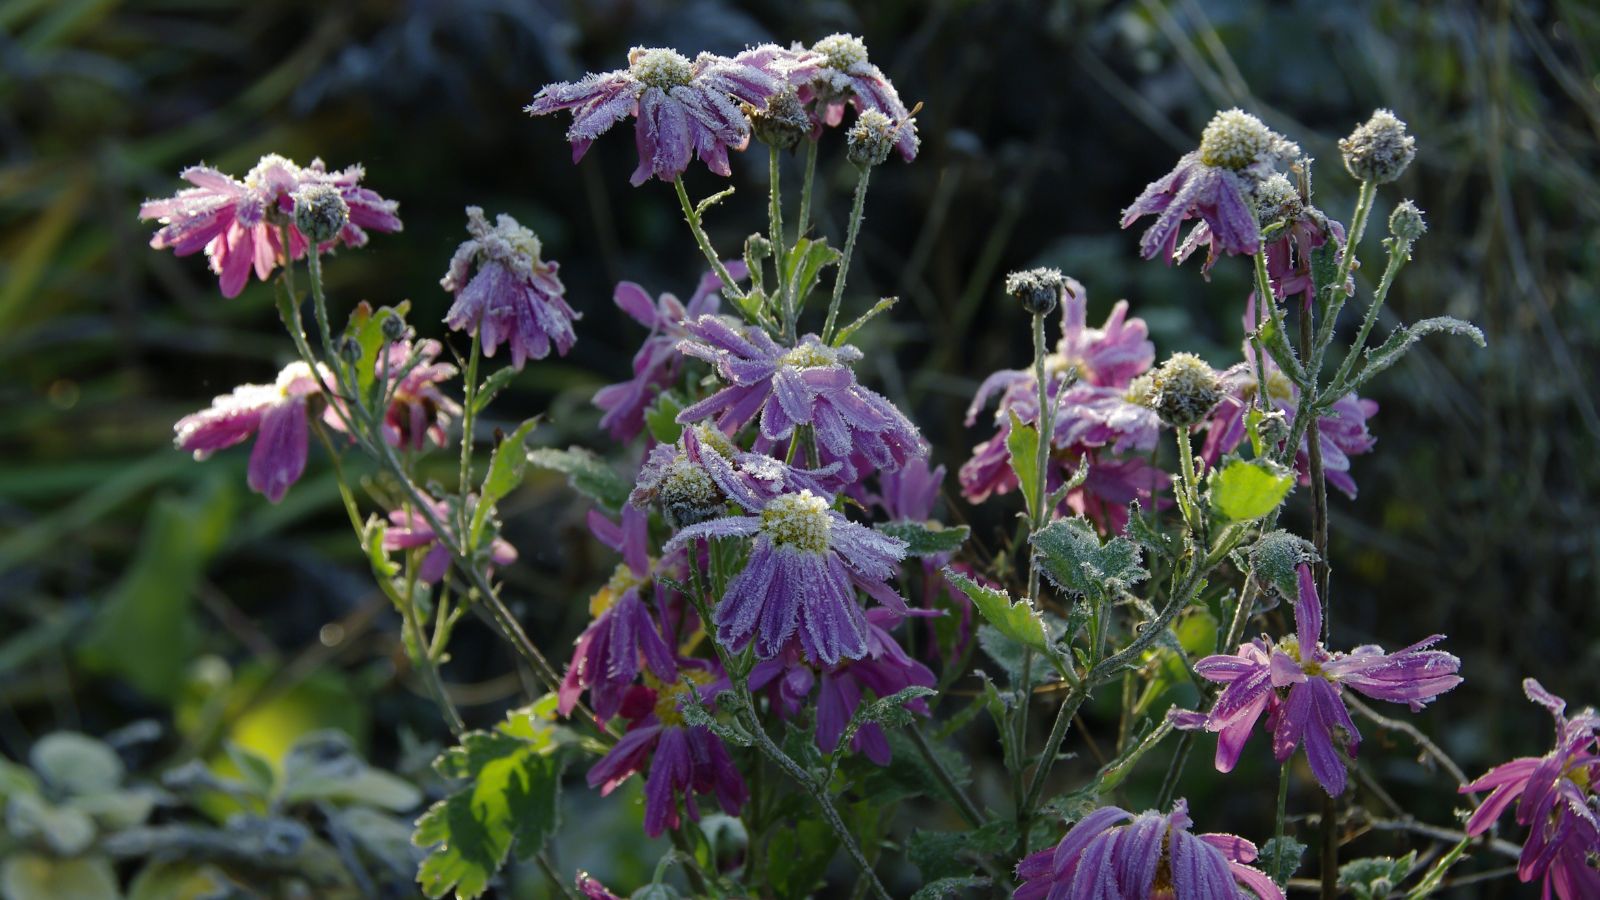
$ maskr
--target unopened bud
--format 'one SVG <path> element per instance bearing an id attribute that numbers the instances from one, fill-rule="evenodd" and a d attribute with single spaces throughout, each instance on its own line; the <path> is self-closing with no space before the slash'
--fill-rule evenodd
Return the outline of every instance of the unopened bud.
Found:
<path id="1" fill-rule="evenodd" d="M 382 320 L 381 328 L 384 339 L 392 343 L 400 340 L 406 334 L 406 324 L 403 318 L 397 313 L 393 313 Z"/>
<path id="2" fill-rule="evenodd" d="M 900 125 L 878 110 L 869 109 L 860 113 L 848 133 L 846 155 L 850 163 L 860 168 L 867 168 L 879 165 L 886 161 L 895 144 Z"/>
<path id="3" fill-rule="evenodd" d="M 1409 199 L 1403 201 L 1394 208 L 1389 219 L 1389 227 L 1391 235 L 1398 240 L 1408 243 L 1413 242 L 1422 236 L 1427 230 L 1423 212 Z"/>
<path id="4" fill-rule="evenodd" d="M 1187 353 L 1175 353 L 1153 375 L 1150 400 L 1152 407 L 1164 423 L 1177 428 L 1186 428 L 1201 422 L 1222 399 L 1222 387 L 1219 377 L 1209 364 L 1197 356 Z"/>
<path id="5" fill-rule="evenodd" d="M 1274 590 L 1285 599 L 1292 602 L 1298 598 L 1298 568 L 1301 564 L 1313 562 L 1317 557 L 1312 544 L 1304 539 L 1283 530 L 1275 530 L 1264 535 L 1249 548 L 1248 557 L 1255 581 L 1263 587 Z"/>
<path id="6" fill-rule="evenodd" d="M 1032 269 L 1016 271 L 1007 275 L 1005 285 L 1006 293 L 1018 300 L 1026 311 L 1034 315 L 1047 315 L 1055 310 L 1068 279 L 1056 268 L 1041 267 Z"/>
<path id="7" fill-rule="evenodd" d="M 1302 210 L 1302 203 L 1298 188 L 1284 175 L 1275 173 L 1256 185 L 1254 194 L 1259 224 L 1264 226 L 1281 221 L 1297 218 Z"/>
<path id="8" fill-rule="evenodd" d="M 1370 119 L 1338 143 L 1345 166 L 1351 175 L 1361 181 L 1384 183 L 1393 181 L 1401 175 L 1415 156 L 1415 139 L 1406 133 L 1406 125 L 1389 110 L 1381 109 L 1374 112 Z"/>
<path id="9" fill-rule="evenodd" d="M 685 461 L 679 461 L 662 480 L 657 489 L 657 496 L 667 523 L 675 529 L 681 529 L 714 518 L 724 509 L 725 503 L 722 493 L 705 469 Z"/>
<path id="10" fill-rule="evenodd" d="M 360 343 L 354 338 L 346 336 L 340 339 L 338 346 L 338 352 L 341 358 L 352 364 L 359 362 L 363 354 L 363 350 Z"/>
<path id="11" fill-rule="evenodd" d="M 302 187 L 293 194 L 295 227 L 313 244 L 322 244 L 337 238 L 349 222 L 349 208 L 338 188 L 327 184 L 310 184 Z"/>
<path id="12" fill-rule="evenodd" d="M 786 87 L 768 97 L 764 108 L 745 107 L 751 122 L 752 132 L 758 140 L 780 150 L 791 149 L 811 131 L 811 122 L 794 88 Z"/>

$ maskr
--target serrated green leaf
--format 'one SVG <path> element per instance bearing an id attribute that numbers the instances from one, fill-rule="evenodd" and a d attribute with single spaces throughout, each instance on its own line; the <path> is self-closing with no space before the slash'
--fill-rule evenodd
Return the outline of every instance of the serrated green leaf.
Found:
<path id="1" fill-rule="evenodd" d="M 1210 495 L 1212 509 L 1231 521 L 1249 521 L 1263 517 L 1275 510 L 1288 494 L 1295 481 L 1292 471 L 1283 466 L 1266 459 L 1243 460 L 1233 459 L 1220 469 L 1214 471 L 1210 479 Z"/>
<path id="2" fill-rule="evenodd" d="M 675 393 L 669 391 L 658 395 L 655 401 L 645 411 L 645 422 L 652 437 L 659 443 L 667 445 L 675 444 L 679 439 L 685 426 L 676 421 L 677 414 L 685 407 L 682 401 Z"/>
<path id="3" fill-rule="evenodd" d="M 1034 515 L 1033 500 L 1037 490 L 1039 441 L 1038 431 L 1033 425 L 1024 423 L 1013 410 L 1010 414 L 1010 428 L 1006 441 L 1010 465 L 1018 480 L 1030 518 Z"/>
<path id="4" fill-rule="evenodd" d="M 837 850 L 837 840 L 831 828 L 825 823 L 814 820 L 804 819 L 796 822 L 790 827 L 779 827 L 772 834 L 767 844 L 766 873 L 769 886 L 779 900 L 795 900 L 810 896 L 823 877 L 829 861 Z"/>
<path id="5" fill-rule="evenodd" d="M 983 586 L 953 568 L 947 567 L 942 571 L 946 579 L 970 598 L 984 619 L 1004 636 L 1039 651 L 1049 651 L 1044 624 L 1038 612 L 1024 599 L 1013 602 L 1008 593 Z"/>
<path id="6" fill-rule="evenodd" d="M 952 553 L 960 548 L 970 534 L 970 527 L 962 525 L 947 527 L 935 521 L 924 522 L 899 521 L 879 524 L 875 526 L 879 532 L 906 542 L 908 556 L 926 557 Z"/>
<path id="7" fill-rule="evenodd" d="M 1487 346 L 1484 336 L 1480 329 L 1468 322 L 1449 316 L 1442 316 L 1427 319 L 1396 329 L 1384 343 L 1365 351 L 1366 364 L 1358 374 L 1340 394 L 1356 390 L 1376 375 L 1397 363 L 1422 337 L 1437 333 L 1448 333 L 1467 337 L 1480 348 Z"/>
<path id="8" fill-rule="evenodd" d="M 1274 838 L 1266 842 L 1260 849 L 1256 865 L 1279 885 L 1286 884 L 1300 866 L 1306 845 L 1288 836 Z"/>
<path id="9" fill-rule="evenodd" d="M 564 450 L 549 448 L 535 449 L 528 454 L 528 461 L 536 467 L 555 471 L 566 475 L 572 488 L 612 511 L 617 511 L 625 504 L 632 489 L 607 463 L 591 451 L 575 446 Z"/>
<path id="10" fill-rule="evenodd" d="M 410 300 L 405 300 L 393 308 L 385 306 L 373 311 L 367 300 L 359 302 L 348 319 L 344 332 L 344 336 L 355 341 L 361 350 L 360 358 L 353 367 L 360 395 L 374 401 L 381 386 L 377 384 L 377 377 L 380 371 L 380 353 L 388 342 L 384 334 L 384 322 L 397 317 L 402 323 L 410 308 Z"/>
<path id="11" fill-rule="evenodd" d="M 1033 561 L 1059 590 L 1094 600 L 1113 599 L 1133 585 L 1147 578 L 1148 574 L 1140 564 L 1141 554 L 1138 544 L 1120 536 L 1114 536 L 1103 544 L 1094 527 L 1084 519 L 1057 519 L 1029 538 L 1033 549 Z"/>
<path id="12" fill-rule="evenodd" d="M 907 842 L 907 858 L 917 867 L 925 882 L 934 882 L 945 879 L 962 877 L 973 869 L 970 860 L 975 856 L 985 856 L 1009 850 L 1015 842 L 1016 829 L 1012 821 L 996 820 L 971 831 L 949 832 L 914 830 Z"/>

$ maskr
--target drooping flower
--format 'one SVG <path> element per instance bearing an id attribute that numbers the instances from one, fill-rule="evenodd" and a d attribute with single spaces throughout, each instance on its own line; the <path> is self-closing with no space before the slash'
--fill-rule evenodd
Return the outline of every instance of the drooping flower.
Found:
<path id="1" fill-rule="evenodd" d="M 822 672 L 816 716 L 816 745 L 824 753 L 832 752 L 863 699 L 865 689 L 881 700 L 911 686 L 934 687 L 936 681 L 930 669 L 910 657 L 889 632 L 901 618 L 900 613 L 880 607 L 867 611 L 867 653 L 861 659 L 844 661 Z M 879 765 L 887 765 L 891 759 L 891 749 L 882 727 L 873 721 L 860 726 L 850 743 L 850 748 Z M 925 699 L 915 698 L 904 705 L 918 715 L 930 715 Z"/>
<path id="2" fill-rule="evenodd" d="M 636 187 L 653 176 L 667 182 L 676 181 L 696 155 L 714 173 L 729 176 L 728 151 L 746 149 L 751 127 L 739 103 L 762 107 L 767 97 L 781 87 L 782 80 L 764 65 L 776 57 L 761 46 L 730 58 L 701 53 L 692 61 L 671 49 L 634 47 L 628 54 L 628 68 L 543 87 L 524 111 L 535 116 L 571 109 L 574 119 L 567 133 L 577 163 L 595 139 L 631 115 L 636 118 L 635 137 L 640 163 L 630 179 Z"/>
<path id="3" fill-rule="evenodd" d="M 1322 608 L 1308 564 L 1298 566 L 1298 595 L 1294 610 L 1296 632 L 1271 645 L 1262 637 L 1240 646 L 1236 653 L 1211 655 L 1195 663 L 1195 672 L 1210 681 L 1225 685 L 1210 713 L 1174 713 L 1174 723 L 1185 729 L 1203 728 L 1219 734 L 1215 768 L 1222 772 L 1231 771 L 1261 714 L 1267 713 L 1276 761 L 1283 763 L 1303 744 L 1314 776 L 1330 795 L 1341 795 L 1346 785 L 1346 771 L 1335 750 L 1340 747 L 1353 760 L 1361 737 L 1340 695 L 1347 687 L 1374 699 L 1408 704 L 1412 712 L 1461 683 L 1459 658 L 1443 651 L 1426 649 L 1445 637 L 1437 634 L 1391 654 L 1374 645 L 1364 645 L 1347 652 L 1330 652 L 1321 644 Z"/>
<path id="4" fill-rule="evenodd" d="M 1056 846 L 1031 855 L 1018 862 L 1016 872 L 1023 883 L 1012 895 L 1017 900 L 1145 900 L 1149 898 L 1176 898 L 1180 900 L 1242 900 L 1253 895 L 1261 900 L 1283 900 L 1283 894 L 1266 874 L 1248 864 L 1258 857 L 1255 844 L 1239 836 L 1218 833 L 1192 834 L 1186 800 L 1178 799 L 1168 814 L 1150 810 L 1136 816 L 1118 807 L 1100 807 L 1079 820 Z"/>
<path id="5" fill-rule="evenodd" d="M 459 246 L 440 285 L 456 297 L 444 321 L 452 329 L 476 335 L 486 356 L 492 357 L 501 343 L 508 344 L 515 368 L 521 369 L 528 358 L 545 359 L 553 343 L 559 355 L 565 355 L 576 340 L 572 322 L 582 316 L 566 303 L 556 261 L 542 261 L 540 239 L 510 216 L 501 213 L 492 227 L 478 206 L 467 207 L 469 239 Z"/>
<path id="6" fill-rule="evenodd" d="M 161 226 L 149 242 L 154 249 L 172 248 L 179 257 L 205 250 L 224 296 L 232 298 L 240 294 L 252 271 L 264 282 L 285 258 L 280 229 L 287 223 L 290 235 L 289 258 L 301 259 L 309 243 L 293 222 L 293 194 L 304 185 L 327 184 L 338 189 L 348 208 L 348 220 L 336 238 L 322 246 L 326 250 L 340 243 L 356 248 L 366 243 L 368 230 L 399 232 L 402 226 L 396 212 L 398 205 L 359 185 L 364 173 L 360 165 L 329 174 L 320 159 L 303 168 L 281 156 L 267 155 L 241 181 L 208 166 L 193 166 L 180 174 L 191 186 L 169 198 L 146 201 L 139 209 L 140 219 L 156 219 Z"/>
<path id="7" fill-rule="evenodd" d="M 830 667 L 843 659 L 859 659 L 867 654 L 867 622 L 854 594 L 857 587 L 893 609 L 904 611 L 904 600 L 886 583 L 905 554 L 906 543 L 850 521 L 830 506 L 827 499 L 806 489 L 768 500 L 750 515 L 714 519 L 679 530 L 666 546 L 670 550 L 700 539 L 753 536 L 755 540 L 745 567 L 729 584 L 713 615 L 720 642 L 737 653 L 754 640 L 758 657 L 765 659 L 778 655 L 796 634 L 809 661 Z"/>
<path id="8" fill-rule="evenodd" d="M 905 161 L 911 162 L 917 155 L 919 140 L 910 113 L 893 85 L 881 70 L 870 62 L 864 41 L 852 35 L 837 33 L 817 41 L 810 50 L 794 53 L 782 68 L 788 80 L 799 89 L 801 102 L 815 102 L 814 114 L 819 124 L 836 128 L 842 121 L 845 107 L 848 103 L 860 114 L 869 110 L 881 113 L 899 127 L 893 144 Z"/>
<path id="9" fill-rule="evenodd" d="M 576 641 L 574 653 L 557 696 L 560 714 L 568 716 L 586 689 L 596 716 L 602 723 L 618 713 L 626 691 L 641 673 L 641 663 L 663 683 L 677 679 L 678 671 L 672 649 L 640 595 L 653 575 L 648 549 L 648 525 L 645 513 L 630 505 L 623 508 L 620 524 L 591 509 L 588 519 L 591 531 L 603 542 L 624 555 L 608 583 L 593 595 L 589 603 L 593 620 Z"/>
<path id="10" fill-rule="evenodd" d="M 453 417 L 461 414 L 461 406 L 439 389 L 439 385 L 455 377 L 458 369 L 452 364 L 436 361 L 443 347 L 437 340 L 425 339 L 416 343 L 403 339 L 387 345 L 375 364 L 375 376 L 389 379 L 391 400 L 382 425 L 385 441 L 394 447 L 420 451 L 428 439 L 441 448 L 447 443 L 446 431 Z"/>
<path id="11" fill-rule="evenodd" d="M 1140 239 L 1141 254 L 1145 259 L 1184 260 L 1201 246 L 1209 248 L 1204 270 L 1209 270 L 1220 252 L 1237 255 L 1255 254 L 1261 241 L 1253 193 L 1280 162 L 1299 157 L 1299 149 L 1248 113 L 1233 109 L 1217 113 L 1204 130 L 1199 149 L 1184 155 L 1172 171 L 1149 185 L 1123 213 L 1120 225 L 1125 229 L 1147 214 L 1157 218 Z M 1178 238 L 1182 223 L 1193 218 L 1200 220 L 1180 246 Z"/>
<path id="12" fill-rule="evenodd" d="M 705 424 L 686 426 L 677 444 L 654 446 L 641 469 L 629 502 L 641 509 L 658 502 L 670 526 L 677 528 L 699 523 L 724 512 L 729 501 L 754 511 L 781 494 L 808 490 L 824 495 L 822 481 L 835 473 L 836 464 L 813 471 L 799 469 L 766 454 L 742 450 L 718 429 Z"/>
<path id="13" fill-rule="evenodd" d="M 1262 215 L 1262 225 L 1281 220 L 1284 225 L 1265 245 L 1268 281 L 1275 295 L 1282 300 L 1301 295 L 1303 308 L 1309 309 L 1314 297 L 1316 286 L 1312 271 L 1313 253 L 1332 241 L 1337 254 L 1345 244 L 1345 232 L 1342 223 L 1328 217 L 1317 208 L 1301 201 L 1295 192 L 1294 202 L 1279 210 L 1282 214 L 1269 219 L 1267 212 Z M 1280 174 L 1268 180 L 1287 182 Z M 1246 330 L 1255 328 L 1255 323 L 1246 322 Z"/>
<path id="14" fill-rule="evenodd" d="M 322 394 L 316 379 L 306 363 L 297 360 L 284 368 L 272 385 L 245 384 L 235 388 L 230 394 L 215 397 L 210 408 L 182 418 L 175 425 L 175 445 L 201 461 L 215 451 L 239 444 L 251 437 L 257 438 L 249 462 L 247 481 L 250 488 L 276 504 L 305 471 L 309 433 L 309 404 Z M 332 374 L 324 369 L 321 373 L 324 381 L 332 381 Z"/>
<path id="15" fill-rule="evenodd" d="M 682 358 L 676 347 L 678 341 L 688 336 L 685 322 L 719 311 L 721 281 L 715 273 L 708 273 L 702 277 L 695 292 L 686 305 L 671 293 L 665 293 L 653 302 L 642 287 L 632 282 L 621 282 L 614 290 L 614 303 L 650 331 L 632 361 L 633 378 L 601 388 L 593 398 L 594 405 L 604 411 L 601 424 L 615 440 L 630 442 L 643 430 L 645 411 L 658 392 L 673 384 L 681 374 Z M 731 261 L 725 264 L 731 276 L 737 280 L 747 276 L 743 261 Z"/>
<path id="16" fill-rule="evenodd" d="M 646 803 L 644 825 L 647 835 L 654 837 L 680 826 L 679 797 L 690 819 L 699 820 L 699 808 L 694 796 L 714 796 L 725 813 L 736 816 L 748 797 L 747 788 L 721 739 L 704 727 L 685 724 L 680 705 L 691 690 L 704 697 L 700 687 L 714 676 L 702 669 L 682 668 L 678 679 L 653 689 L 635 685 L 630 692 L 640 697 L 644 711 L 612 749 L 588 771 L 587 782 L 606 796 L 635 773 L 648 770 L 645 788 Z M 633 711 L 631 701 L 624 703 L 624 716 Z"/>
<path id="17" fill-rule="evenodd" d="M 389 512 L 390 527 L 384 532 L 383 548 L 389 551 L 428 548 L 417 570 L 417 580 L 427 584 L 437 583 L 447 574 L 452 558 L 449 549 L 440 541 L 433 527 L 419 510 L 413 507 L 404 507 Z M 514 547 L 504 539 L 495 537 L 491 546 L 490 559 L 492 565 L 504 566 L 515 562 L 519 555 Z M 450 503 L 429 498 L 429 507 L 438 520 L 445 523 L 453 522 L 458 510 Z M 476 495 L 468 495 L 468 515 L 476 505 Z"/>
<path id="18" fill-rule="evenodd" d="M 926 456 L 927 445 L 914 425 L 885 397 L 859 384 L 849 366 L 860 358 L 860 351 L 850 346 L 828 347 L 815 335 L 804 335 L 796 347 L 786 350 L 758 327 L 737 329 L 718 316 L 704 316 L 687 326 L 692 337 L 679 342 L 679 351 L 711 363 L 727 386 L 679 413 L 678 422 L 688 424 L 714 417 L 718 427 L 730 434 L 759 416 L 758 449 L 768 449 L 790 439 L 797 424 L 813 427 L 824 462 L 839 462 L 844 477 L 855 480 L 851 458 L 858 453 L 881 471 L 898 468 L 911 459 Z"/>
<path id="19" fill-rule="evenodd" d="M 1586 708 L 1570 719 L 1565 716 L 1566 702 L 1547 691 L 1531 677 L 1522 682 L 1528 699 L 1549 709 L 1556 722 L 1556 746 L 1544 757 L 1521 757 L 1495 767 L 1479 779 L 1459 789 L 1462 793 L 1491 791 L 1466 824 L 1466 833 L 1474 837 L 1488 830 L 1513 802 L 1517 803 L 1515 820 L 1530 830 L 1519 860 L 1518 878 L 1526 883 L 1540 878 L 1546 899 L 1553 893 L 1564 900 L 1600 897 L 1600 871 L 1591 861 L 1600 857 L 1600 793 L 1600 713 Z"/>

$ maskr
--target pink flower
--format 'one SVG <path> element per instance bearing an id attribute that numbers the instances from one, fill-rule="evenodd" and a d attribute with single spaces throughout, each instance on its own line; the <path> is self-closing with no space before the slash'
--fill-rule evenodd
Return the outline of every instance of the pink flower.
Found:
<path id="1" fill-rule="evenodd" d="M 447 574 L 451 561 L 451 554 L 422 513 L 414 508 L 404 508 L 391 511 L 388 515 L 390 526 L 384 533 L 383 548 L 389 551 L 428 548 L 417 571 L 418 580 L 427 584 L 437 583 Z M 518 554 L 510 543 L 498 537 L 493 540 L 490 552 L 490 561 L 495 565 L 508 565 L 516 561 Z M 429 499 L 429 506 L 436 518 L 447 524 L 455 520 L 455 509 L 445 502 Z M 469 495 L 468 514 L 476 504 L 476 495 Z"/>
<path id="2" fill-rule="evenodd" d="M 801 102 L 815 101 L 814 116 L 818 124 L 836 127 L 842 122 L 845 105 L 850 104 L 859 113 L 869 110 L 880 112 L 899 126 L 894 146 L 906 162 L 914 160 L 920 147 L 914 121 L 894 86 L 880 69 L 869 61 L 867 48 L 859 38 L 849 34 L 837 33 L 817 41 L 809 51 L 786 51 L 787 57 L 778 57 L 778 64 L 790 83 L 798 87 Z"/>
<path id="3" fill-rule="evenodd" d="M 298 361 L 285 366 L 272 385 L 246 384 L 215 398 L 210 408 L 187 416 L 174 424 L 176 447 L 191 452 L 201 461 L 214 452 L 256 437 L 249 464 L 247 482 L 251 489 L 277 504 L 287 489 L 302 476 L 306 464 L 309 435 L 309 402 L 321 391 L 308 365 Z M 332 380 L 331 372 L 321 372 L 325 381 Z"/>
<path id="4" fill-rule="evenodd" d="M 390 400 L 382 426 L 385 441 L 394 447 L 420 451 L 428 439 L 441 448 L 447 443 L 446 431 L 453 416 L 461 415 L 461 406 L 441 391 L 437 386 L 457 376 L 455 365 L 435 361 L 443 347 L 437 340 L 425 339 L 413 345 L 408 339 L 389 344 L 375 363 L 375 375 L 381 379 L 387 377 L 390 385 Z M 416 355 L 415 364 L 408 370 L 405 365 Z"/>
<path id="5" fill-rule="evenodd" d="M 538 237 L 507 214 L 500 214 L 494 226 L 489 225 L 480 207 L 467 207 L 469 239 L 460 244 L 440 285 L 456 297 L 444 321 L 450 329 L 472 333 L 481 342 L 484 355 L 492 358 L 501 343 L 508 344 L 515 368 L 521 370 L 528 358 L 544 359 L 554 344 L 559 355 L 566 355 L 576 340 L 572 322 L 581 316 L 566 303 L 556 261 L 543 262 Z"/>
<path id="6" fill-rule="evenodd" d="M 893 610 L 881 607 L 867 611 L 867 654 L 859 660 L 845 660 L 822 672 L 816 714 L 815 744 L 823 753 L 831 753 L 863 700 L 864 690 L 881 699 L 913 686 L 934 687 L 936 680 L 929 669 L 909 656 L 889 632 L 902 618 Z M 859 727 L 849 747 L 881 766 L 888 765 L 892 757 L 887 737 L 880 725 L 870 722 Z M 925 700 L 917 697 L 904 705 L 914 713 L 927 716 L 930 712 Z"/>

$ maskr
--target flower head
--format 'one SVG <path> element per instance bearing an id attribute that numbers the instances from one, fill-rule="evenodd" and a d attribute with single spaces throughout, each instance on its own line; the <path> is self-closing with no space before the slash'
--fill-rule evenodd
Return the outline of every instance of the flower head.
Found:
<path id="1" fill-rule="evenodd" d="M 653 447 L 640 472 L 629 502 L 641 509 L 658 502 L 670 526 L 679 528 L 705 521 L 724 512 L 729 501 L 751 510 L 782 494 L 806 490 L 824 494 L 821 482 L 836 471 L 836 465 L 814 471 L 800 470 L 766 454 L 741 450 L 722 432 L 707 425 L 686 426 L 677 444 Z"/>
<path id="2" fill-rule="evenodd" d="M 821 673 L 815 739 L 817 747 L 824 753 L 832 753 L 868 690 L 877 698 L 889 697 L 908 687 L 917 686 L 932 688 L 936 683 L 933 673 L 924 665 L 910 658 L 889 632 L 902 617 L 892 610 L 882 607 L 867 611 L 867 654 L 860 659 L 844 661 Z M 888 765 L 892 755 L 886 734 L 876 722 L 869 722 L 859 727 L 849 747 L 879 765 Z M 925 699 L 917 698 L 906 703 L 906 708 L 919 715 L 930 715 Z"/>
<path id="3" fill-rule="evenodd" d="M 509 215 L 500 214 L 492 227 L 479 207 L 467 207 L 469 239 L 459 246 L 440 285 L 456 297 L 444 321 L 451 329 L 471 332 L 482 344 L 484 355 L 492 357 L 501 343 L 508 344 L 515 367 L 520 370 L 528 358 L 541 359 L 547 356 L 553 343 L 558 353 L 565 356 L 575 341 L 572 322 L 581 316 L 566 303 L 556 261 L 542 261 L 539 238 Z"/>
<path id="4" fill-rule="evenodd" d="M 1150 385 L 1149 404 L 1165 423 L 1176 428 L 1188 428 L 1202 421 L 1222 399 L 1222 385 L 1217 373 L 1202 359 L 1190 353 L 1175 353 L 1154 372 Z"/>
<path id="5" fill-rule="evenodd" d="M 203 461 L 214 451 L 236 445 L 254 436 L 256 440 L 249 462 L 247 481 L 250 488 L 275 503 L 281 500 L 286 490 L 302 476 L 306 464 L 309 435 L 309 403 L 321 393 L 316 377 L 304 362 L 296 361 L 283 368 L 272 385 L 244 384 L 214 399 L 210 408 L 182 418 L 174 426 L 176 447 Z M 324 380 L 331 380 L 331 373 L 322 372 Z"/>
<path id="6" fill-rule="evenodd" d="M 428 439 L 441 448 L 447 443 L 446 431 L 453 417 L 461 413 L 461 406 L 439 389 L 439 385 L 455 377 L 458 371 L 453 364 L 436 361 L 443 348 L 437 340 L 427 339 L 414 343 L 403 338 L 387 345 L 374 363 L 375 376 L 389 379 L 391 400 L 384 417 L 383 432 L 386 441 L 392 446 L 420 451 Z"/>
<path id="7" fill-rule="evenodd" d="M 384 533 L 383 548 L 389 551 L 427 548 L 417 572 L 418 581 L 428 584 L 437 583 L 447 574 L 451 561 L 451 554 L 425 516 L 414 507 L 392 510 L 388 515 L 390 526 Z M 516 561 L 518 555 L 514 547 L 504 539 L 496 537 L 492 543 L 489 556 L 492 565 L 508 565 Z M 447 523 L 455 519 L 455 507 L 444 501 L 429 499 L 428 503 L 435 519 Z M 476 495 L 468 495 L 468 511 L 476 506 Z"/>
<path id="8" fill-rule="evenodd" d="M 1016 900 L 1073 900 L 1167 898 L 1182 900 L 1227 900 L 1254 895 L 1264 900 L 1282 900 L 1284 895 L 1265 873 L 1248 865 L 1258 857 L 1254 843 L 1231 834 L 1191 834 L 1186 800 L 1178 799 L 1169 814 L 1147 811 L 1137 816 L 1117 807 L 1100 807 L 1079 820 L 1056 846 L 1020 860 L 1016 873 L 1023 883 L 1013 895 Z"/>
<path id="9" fill-rule="evenodd" d="M 1347 687 L 1374 699 L 1407 703 L 1413 712 L 1460 683 L 1458 658 L 1442 651 L 1426 649 L 1444 637 L 1437 634 L 1391 654 L 1374 645 L 1364 645 L 1347 652 L 1330 652 L 1322 645 L 1322 608 L 1308 564 L 1298 566 L 1298 595 L 1294 609 L 1296 632 L 1270 645 L 1264 637 L 1240 646 L 1236 654 L 1211 655 L 1194 664 L 1197 675 L 1225 686 L 1209 714 L 1175 713 L 1174 722 L 1184 728 L 1202 728 L 1219 734 L 1215 768 L 1222 772 L 1231 771 L 1259 717 L 1267 712 L 1275 757 L 1281 764 L 1303 745 L 1315 777 L 1331 796 L 1344 792 L 1347 770 L 1337 757 L 1336 747 L 1353 759 L 1361 738 L 1340 694 Z"/>
<path id="10" fill-rule="evenodd" d="M 1537 680 L 1524 679 L 1523 688 L 1530 700 L 1546 707 L 1555 719 L 1556 747 L 1543 757 L 1521 757 L 1495 767 L 1479 779 L 1461 788 L 1461 793 L 1491 791 L 1466 824 L 1466 832 L 1474 837 L 1486 831 L 1514 801 L 1517 805 L 1515 820 L 1530 830 L 1519 861 L 1518 878 L 1525 883 L 1541 878 L 1545 897 L 1553 892 L 1563 900 L 1600 896 L 1600 873 L 1590 861 L 1600 854 L 1600 792 L 1600 713 L 1587 708 L 1568 719 L 1565 701 L 1547 692 Z"/>
<path id="11" fill-rule="evenodd" d="M 810 49 L 792 53 L 783 63 L 782 70 L 791 84 L 797 86 L 802 102 L 815 102 L 815 115 L 820 126 L 836 127 L 842 122 L 845 105 L 852 105 L 860 115 L 873 110 L 894 126 L 892 145 L 907 163 L 915 159 L 920 145 L 914 121 L 894 86 L 877 66 L 871 63 L 865 43 L 853 35 L 837 33 L 817 41 Z"/>
<path id="12" fill-rule="evenodd" d="M 1076 286 L 1076 282 L 1063 275 L 1058 269 L 1042 267 L 1012 272 L 1006 276 L 1005 285 L 1006 293 L 1018 300 L 1027 313 L 1040 316 L 1047 315 L 1054 310 L 1063 291 L 1072 288 L 1068 285 Z M 1076 288 L 1081 292 L 1081 285 Z"/>
<path id="13" fill-rule="evenodd" d="M 767 97 L 780 89 L 782 78 L 765 67 L 775 56 L 764 47 L 748 50 L 731 59 L 703 52 L 692 61 L 671 49 L 634 47 L 628 54 L 628 68 L 543 87 L 524 111 L 538 116 L 571 109 L 574 119 L 567 133 L 576 163 L 595 139 L 628 117 L 636 117 L 635 138 L 640 162 L 631 179 L 636 186 L 652 177 L 674 182 L 696 155 L 716 174 L 729 176 L 728 150 L 744 150 L 750 138 L 750 124 L 739 104 L 764 107 Z"/>
<path id="14" fill-rule="evenodd" d="M 1396 180 L 1409 165 L 1415 155 L 1415 138 L 1406 133 L 1406 125 L 1388 109 L 1378 109 L 1368 120 L 1339 142 L 1339 148 L 1347 171 L 1357 180 L 1384 183 Z"/>

